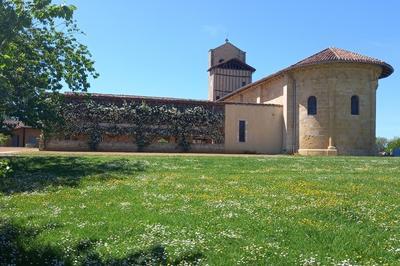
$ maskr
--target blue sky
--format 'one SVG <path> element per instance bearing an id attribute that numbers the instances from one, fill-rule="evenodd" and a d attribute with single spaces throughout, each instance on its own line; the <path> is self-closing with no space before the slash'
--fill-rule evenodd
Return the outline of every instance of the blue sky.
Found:
<path id="1" fill-rule="evenodd" d="M 100 77 L 92 82 L 91 92 L 203 99 L 207 99 L 207 56 L 208 50 L 222 44 L 227 36 L 233 44 L 247 52 L 247 63 L 257 68 L 252 80 L 257 80 L 330 46 L 342 48 L 381 59 L 391 64 L 395 69 L 394 74 L 388 78 L 381 80 L 377 95 L 377 136 L 391 137 L 400 135 L 400 36 L 400 1 L 395 0 L 377 1 L 356 0 L 324 1 L 307 0 L 299 1 L 263 1 L 241 0 L 219 1 L 203 0 L 199 1 L 157 0 L 138 1 L 128 0 L 101 1 L 97 0 L 66 0 L 67 4 L 77 5 L 76 17 L 79 27 L 87 34 L 81 38 L 83 43 L 87 44 L 93 55 Z"/>

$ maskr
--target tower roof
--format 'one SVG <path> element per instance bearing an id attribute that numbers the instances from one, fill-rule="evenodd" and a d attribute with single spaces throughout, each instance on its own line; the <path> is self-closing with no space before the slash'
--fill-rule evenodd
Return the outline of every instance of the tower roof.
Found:
<path id="1" fill-rule="evenodd" d="M 256 69 L 245 63 L 236 58 L 235 58 L 230 59 L 230 60 L 222 62 L 211 67 L 207 70 L 209 71 L 215 68 L 229 69 L 246 70 L 253 72 L 257 71 L 256 70 Z"/>
<path id="2" fill-rule="evenodd" d="M 290 69 L 295 68 L 303 66 L 319 64 L 334 62 L 346 62 L 363 63 L 380 65 L 383 69 L 380 79 L 386 77 L 393 73 L 393 67 L 381 60 L 342 49 L 333 47 L 329 47 L 311 56 L 304 59 L 289 67 Z"/>
<path id="3" fill-rule="evenodd" d="M 242 50 L 233 44 L 227 39 L 226 38 L 225 43 L 222 44 L 215 48 L 209 50 L 211 51 L 216 50 L 225 46 L 229 46 L 233 47 L 238 50 L 244 53 L 246 53 L 246 52 Z"/>

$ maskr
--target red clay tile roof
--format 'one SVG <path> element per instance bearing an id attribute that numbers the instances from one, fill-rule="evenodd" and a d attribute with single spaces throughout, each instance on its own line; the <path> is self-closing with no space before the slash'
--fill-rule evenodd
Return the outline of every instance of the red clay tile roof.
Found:
<path id="1" fill-rule="evenodd" d="M 215 68 L 232 69 L 246 70 L 248 71 L 255 72 L 256 70 L 256 69 L 245 63 L 236 58 L 233 58 L 226 61 L 225 61 L 213 66 L 207 70 L 209 71 Z"/>
<path id="2" fill-rule="evenodd" d="M 353 52 L 338 48 L 331 47 L 323 50 L 292 65 L 277 72 L 267 76 L 259 80 L 249 84 L 220 98 L 217 102 L 222 101 L 238 93 L 246 90 L 256 85 L 265 81 L 279 76 L 291 70 L 307 66 L 322 64 L 333 63 L 337 62 L 348 63 L 358 63 L 371 64 L 378 65 L 382 67 L 382 72 L 379 78 L 383 78 L 387 77 L 392 74 L 394 70 L 392 66 L 381 60 L 366 56 Z"/>
<path id="3" fill-rule="evenodd" d="M 388 64 L 381 60 L 370 57 L 353 52 L 338 48 L 330 47 L 309 57 L 304 59 L 293 65 L 289 68 L 295 68 L 303 66 L 318 64 L 328 63 L 333 62 L 351 62 L 360 63 L 375 64 L 380 65 L 383 69 L 380 79 L 386 77 L 393 73 L 393 68 Z"/>
<path id="4" fill-rule="evenodd" d="M 22 122 L 17 120 L 11 119 L 7 119 L 3 121 L 3 123 L 15 129 L 22 128 L 33 128 L 31 127 L 26 125 Z"/>

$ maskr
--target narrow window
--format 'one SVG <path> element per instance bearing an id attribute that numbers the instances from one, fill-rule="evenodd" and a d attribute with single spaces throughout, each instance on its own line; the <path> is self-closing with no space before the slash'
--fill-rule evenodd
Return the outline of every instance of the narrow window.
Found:
<path id="1" fill-rule="evenodd" d="M 351 98 L 351 114 L 354 115 L 359 115 L 359 97 L 355 95 L 354 94 Z"/>
<path id="2" fill-rule="evenodd" d="M 219 100 L 220 98 L 220 96 L 216 96 L 216 100 Z"/>
<path id="3" fill-rule="evenodd" d="M 244 80 L 242 83 L 242 86 L 245 86 L 246 84 L 246 82 Z"/>
<path id="4" fill-rule="evenodd" d="M 246 121 L 242 120 L 239 120 L 239 142 L 245 142 L 246 140 Z"/>
<path id="5" fill-rule="evenodd" d="M 317 98 L 314 96 L 310 96 L 308 99 L 308 115 L 316 115 L 317 113 Z"/>

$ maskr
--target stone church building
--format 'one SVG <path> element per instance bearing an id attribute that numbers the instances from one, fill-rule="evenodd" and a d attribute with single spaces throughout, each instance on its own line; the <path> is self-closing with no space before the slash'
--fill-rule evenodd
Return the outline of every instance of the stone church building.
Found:
<path id="1" fill-rule="evenodd" d="M 253 82 L 252 75 L 256 69 L 246 63 L 246 54 L 227 40 L 224 44 L 209 51 L 208 85 L 208 101 L 134 96 L 92 94 L 92 98 L 113 101 L 126 99 L 175 105 L 197 105 L 222 110 L 224 114 L 224 143 L 198 143 L 193 141 L 192 152 L 260 153 L 264 154 L 297 153 L 305 155 L 371 155 L 375 153 L 376 107 L 376 93 L 379 79 L 388 77 L 394 70 L 390 65 L 380 60 L 337 48 L 328 48 L 275 73 Z M 49 141 L 44 148 L 50 150 L 83 150 L 87 147 L 82 140 L 54 140 Z M 118 141 L 103 141 L 99 146 L 100 150 L 115 150 L 134 151 L 136 146 L 132 141 L 119 139 Z M 173 151 L 172 146 L 164 146 L 154 143 L 148 147 L 148 151 Z M 72 93 L 66 97 L 75 98 L 80 96 Z"/>

